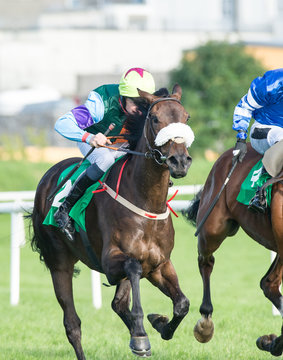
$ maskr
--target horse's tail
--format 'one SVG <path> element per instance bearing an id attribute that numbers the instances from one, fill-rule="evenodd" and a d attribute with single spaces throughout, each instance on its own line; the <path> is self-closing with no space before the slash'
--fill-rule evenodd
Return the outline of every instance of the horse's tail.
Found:
<path id="1" fill-rule="evenodd" d="M 50 240 L 46 239 L 42 230 L 39 226 L 42 222 L 40 219 L 39 215 L 34 208 L 33 211 L 24 217 L 30 220 L 29 229 L 31 247 L 34 252 L 38 252 L 39 254 L 40 261 L 44 263 L 48 269 L 50 268 L 52 257 L 53 257 L 54 249 Z"/>
<path id="2" fill-rule="evenodd" d="M 182 214 L 185 218 L 187 220 L 195 226 L 196 226 L 196 220 L 200 202 L 200 199 L 203 191 L 203 187 L 195 196 L 191 202 L 188 208 L 182 211 Z"/>

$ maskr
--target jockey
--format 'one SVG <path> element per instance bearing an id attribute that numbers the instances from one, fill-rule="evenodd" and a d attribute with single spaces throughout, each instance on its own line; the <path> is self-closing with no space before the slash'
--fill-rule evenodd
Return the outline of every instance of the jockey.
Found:
<path id="1" fill-rule="evenodd" d="M 84 105 L 78 106 L 58 119 L 55 124 L 55 130 L 67 139 L 75 141 L 84 157 L 93 146 L 97 148 L 87 157 L 91 164 L 89 168 L 77 179 L 65 200 L 59 207 L 54 216 L 59 228 L 72 240 L 75 230 L 69 214 L 70 210 L 81 197 L 87 188 L 99 180 L 115 161 L 115 159 L 125 154 L 125 152 L 108 149 L 99 146 L 112 143 L 103 134 L 109 127 L 111 123 L 115 123 L 115 128 L 111 131 L 110 135 L 118 135 L 121 131 L 127 114 L 132 114 L 141 113 L 143 108 L 139 96 L 137 89 L 143 90 L 151 94 L 155 92 L 155 83 L 151 74 L 147 71 L 141 68 L 131 68 L 122 75 L 119 85 L 115 84 L 103 85 L 91 91 Z"/>
<path id="2" fill-rule="evenodd" d="M 235 108 L 233 119 L 233 129 L 237 131 L 237 141 L 235 146 L 233 162 L 238 159 L 241 163 L 247 151 L 246 141 L 249 124 L 252 117 L 255 120 L 250 131 L 250 139 L 252 147 L 260 154 L 265 154 L 263 158 L 263 171 L 268 171 L 272 177 L 277 176 L 282 168 L 282 162 L 278 159 L 278 165 L 276 170 L 271 171 L 267 159 L 267 154 L 272 153 L 272 159 L 282 155 L 273 146 L 277 143 L 283 140 L 283 68 L 266 72 L 262 77 L 258 77 L 253 80 L 247 94 L 243 97 Z M 264 194 L 258 189 L 256 194 L 249 204 L 249 208 L 259 212 L 265 213 L 266 203 Z"/>

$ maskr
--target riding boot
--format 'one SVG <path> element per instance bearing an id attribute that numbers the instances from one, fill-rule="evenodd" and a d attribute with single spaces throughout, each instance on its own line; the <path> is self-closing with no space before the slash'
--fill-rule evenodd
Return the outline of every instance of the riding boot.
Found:
<path id="1" fill-rule="evenodd" d="M 74 241 L 75 228 L 74 227 L 73 220 L 70 218 L 69 213 L 71 209 L 75 204 L 83 195 L 87 188 L 96 182 L 101 178 L 104 173 L 95 163 L 91 167 L 91 173 L 92 177 L 90 178 L 88 175 L 88 171 L 86 171 L 80 175 L 73 185 L 68 195 L 64 201 L 59 207 L 55 213 L 54 218 L 58 226 L 65 234 L 70 241 Z"/>
<path id="2" fill-rule="evenodd" d="M 259 213 L 265 213 L 267 207 L 266 194 L 266 190 L 261 187 L 258 187 L 258 188 L 255 195 L 250 201 L 248 207 L 248 209 L 252 210 Z M 267 172 L 264 166 L 262 167 L 261 176 L 268 173 Z"/>

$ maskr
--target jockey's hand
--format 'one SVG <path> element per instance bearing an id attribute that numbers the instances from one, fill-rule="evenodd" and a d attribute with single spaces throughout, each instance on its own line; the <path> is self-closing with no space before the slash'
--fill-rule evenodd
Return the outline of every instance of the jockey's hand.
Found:
<path id="1" fill-rule="evenodd" d="M 90 142 L 89 140 L 89 145 L 93 147 L 97 147 L 102 146 L 107 144 L 110 145 L 112 144 L 110 140 L 103 134 L 101 133 L 99 133 L 91 137 Z"/>
<path id="2" fill-rule="evenodd" d="M 233 151 L 232 165 L 234 165 L 236 161 L 242 162 L 242 161 L 245 156 L 247 152 L 247 147 L 246 140 L 242 139 L 238 139 L 235 145 L 235 147 Z"/>

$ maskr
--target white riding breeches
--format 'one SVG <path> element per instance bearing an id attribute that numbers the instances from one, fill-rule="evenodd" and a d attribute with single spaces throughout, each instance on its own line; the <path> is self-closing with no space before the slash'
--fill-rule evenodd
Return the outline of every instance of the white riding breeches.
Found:
<path id="1" fill-rule="evenodd" d="M 271 146 L 280 141 L 283 140 L 283 128 L 277 126 L 271 125 L 264 125 L 259 123 L 255 121 L 251 128 L 250 135 L 250 139 L 252 147 L 260 154 L 264 154 L 266 150 L 268 150 Z"/>
<path id="2" fill-rule="evenodd" d="M 116 159 L 123 155 L 125 155 L 125 152 L 121 151 L 117 151 L 109 149 L 103 147 L 99 147 L 94 149 L 92 153 L 89 155 L 87 159 L 89 160 L 91 164 L 95 163 L 101 170 L 105 172 L 106 171 L 113 165 Z M 78 142 L 77 145 L 83 155 L 84 157 L 92 147 L 86 143 L 80 142 Z M 122 147 L 125 146 L 123 143 Z"/>

